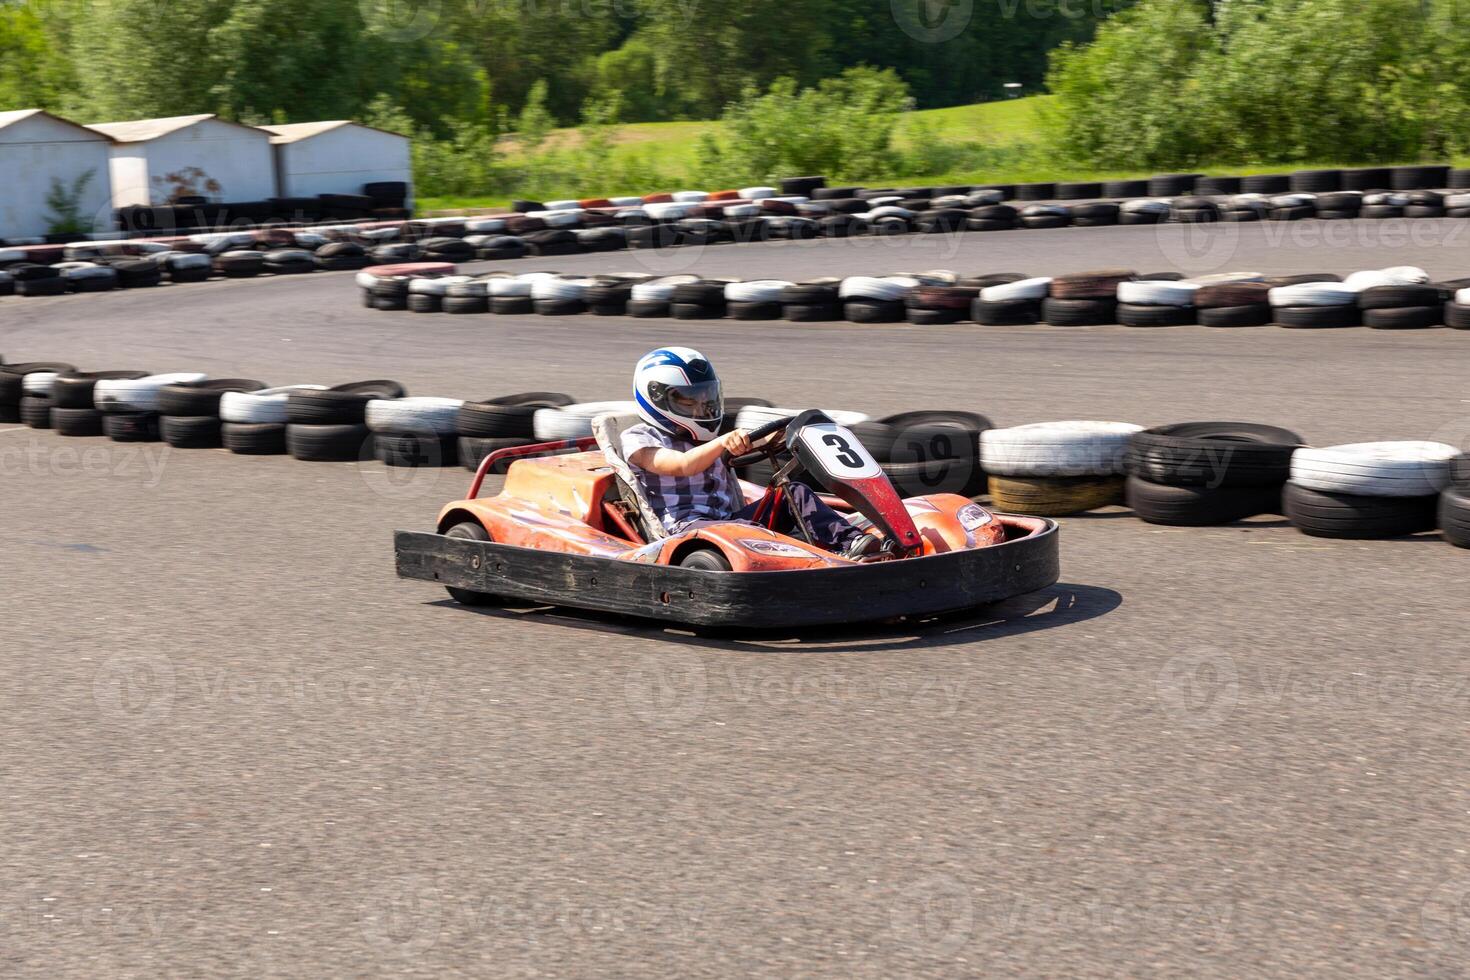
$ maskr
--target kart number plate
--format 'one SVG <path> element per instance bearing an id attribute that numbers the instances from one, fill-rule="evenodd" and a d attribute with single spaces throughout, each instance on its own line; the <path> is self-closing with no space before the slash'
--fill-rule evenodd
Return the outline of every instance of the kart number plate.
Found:
<path id="1" fill-rule="evenodd" d="M 806 426 L 801 430 L 800 438 L 807 448 L 830 474 L 836 477 L 849 480 L 873 478 L 882 474 L 880 466 L 850 431 L 834 423 L 821 423 Z"/>

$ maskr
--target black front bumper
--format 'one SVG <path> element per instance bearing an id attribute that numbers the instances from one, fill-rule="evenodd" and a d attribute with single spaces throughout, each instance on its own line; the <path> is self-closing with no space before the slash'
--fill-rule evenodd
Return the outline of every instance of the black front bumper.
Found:
<path id="1" fill-rule="evenodd" d="M 992 547 L 882 563 L 795 571 L 722 573 L 558 553 L 407 531 L 395 532 L 397 575 L 531 603 L 595 610 L 700 626 L 771 628 L 827 625 L 936 614 L 972 608 L 1049 587 L 1059 580 L 1058 525 L 1048 520 L 1045 530 Z"/>

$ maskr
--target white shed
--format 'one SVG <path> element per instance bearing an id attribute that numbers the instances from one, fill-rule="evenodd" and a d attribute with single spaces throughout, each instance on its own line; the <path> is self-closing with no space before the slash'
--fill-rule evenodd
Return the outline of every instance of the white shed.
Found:
<path id="1" fill-rule="evenodd" d="M 284 197 L 310 197 L 325 193 L 360 194 L 367 183 L 398 181 L 410 184 L 411 197 L 412 168 L 409 137 L 345 120 L 261 126 L 272 135 L 280 194 Z"/>
<path id="2" fill-rule="evenodd" d="M 98 123 L 90 127 L 113 140 L 110 168 L 115 206 L 167 204 L 182 196 L 201 196 L 213 202 L 259 201 L 275 196 L 275 177 L 269 134 L 256 128 L 224 120 L 211 113 L 128 122 Z"/>
<path id="3" fill-rule="evenodd" d="M 101 134 L 38 109 L 0 112 L 0 175 L 0 238 L 15 239 L 43 236 L 50 232 L 56 216 L 46 201 L 55 181 L 68 196 L 80 190 L 75 198 L 82 231 L 106 230 L 112 227 L 109 174 L 109 140 Z"/>

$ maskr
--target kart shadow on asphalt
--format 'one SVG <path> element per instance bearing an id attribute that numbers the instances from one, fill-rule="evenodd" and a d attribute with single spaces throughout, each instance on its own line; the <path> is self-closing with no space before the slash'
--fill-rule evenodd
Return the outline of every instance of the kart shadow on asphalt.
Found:
<path id="1" fill-rule="evenodd" d="M 496 607 L 467 607 L 447 599 L 426 603 L 466 614 L 514 621 L 532 619 L 567 628 L 645 638 L 714 649 L 747 650 L 763 647 L 782 652 L 878 652 L 897 649 L 918 649 L 977 642 L 1020 635 L 1091 620 L 1111 612 L 1122 604 L 1123 596 L 1110 588 L 1062 582 L 1048 588 L 976 609 L 914 621 L 881 622 L 794 630 L 698 630 L 609 614 L 558 607 L 508 605 Z"/>

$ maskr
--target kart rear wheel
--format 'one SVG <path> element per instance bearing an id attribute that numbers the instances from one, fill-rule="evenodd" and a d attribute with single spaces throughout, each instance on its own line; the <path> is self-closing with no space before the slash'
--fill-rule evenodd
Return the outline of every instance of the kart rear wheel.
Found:
<path id="1" fill-rule="evenodd" d="M 708 571 L 732 571 L 732 565 L 722 552 L 714 548 L 701 548 L 684 555 L 679 562 L 680 567 L 691 568 Z"/>
<path id="2" fill-rule="evenodd" d="M 468 606 L 484 606 L 498 604 L 499 599 L 496 595 L 451 587 L 445 589 L 453 599 L 460 604 Z M 446 532 L 445 537 L 485 542 L 489 542 L 493 540 L 487 530 L 477 522 L 467 521 L 456 525 Z"/>

